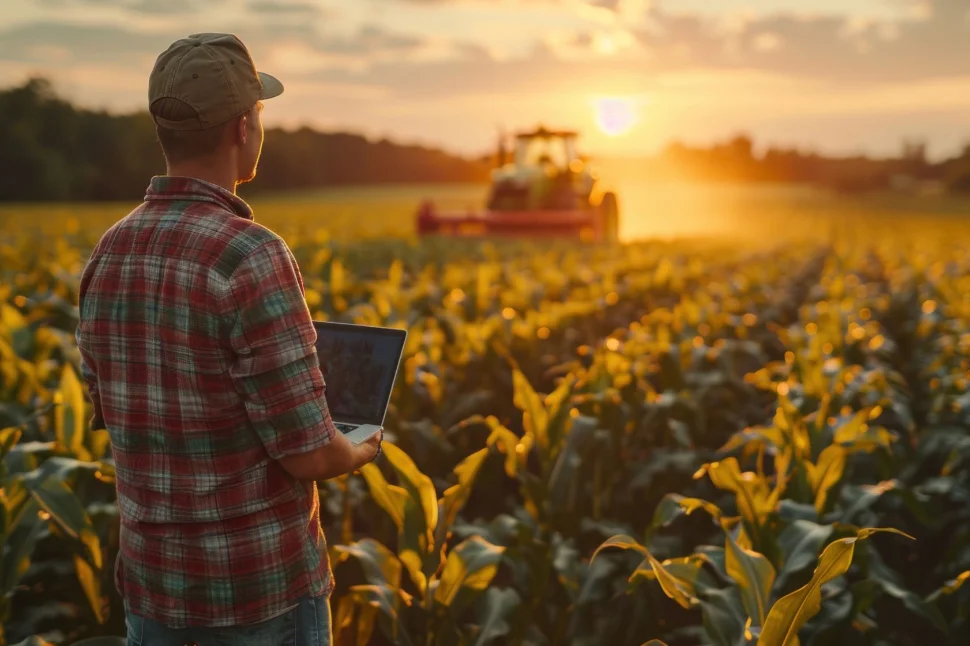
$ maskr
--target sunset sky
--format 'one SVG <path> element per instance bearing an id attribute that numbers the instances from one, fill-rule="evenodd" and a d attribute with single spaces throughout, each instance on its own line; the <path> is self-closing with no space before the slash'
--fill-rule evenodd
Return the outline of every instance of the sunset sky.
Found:
<path id="1" fill-rule="evenodd" d="M 173 39 L 202 30 L 236 32 L 250 47 L 258 67 L 279 77 L 287 88 L 283 96 L 268 103 L 264 118 L 270 124 L 311 125 L 440 146 L 465 154 L 489 150 L 499 123 L 511 129 L 542 123 L 581 129 L 585 149 L 596 154 L 649 154 L 674 139 L 705 144 L 745 130 L 761 143 L 808 147 L 828 152 L 895 153 L 904 137 L 926 139 L 934 156 L 953 153 L 970 142 L 970 2 L 964 0 L 4 0 L 0 27 L 0 85 L 9 86 L 39 72 L 52 78 L 61 94 L 86 105 L 124 111 L 145 108 L 147 77 L 155 58 Z"/>

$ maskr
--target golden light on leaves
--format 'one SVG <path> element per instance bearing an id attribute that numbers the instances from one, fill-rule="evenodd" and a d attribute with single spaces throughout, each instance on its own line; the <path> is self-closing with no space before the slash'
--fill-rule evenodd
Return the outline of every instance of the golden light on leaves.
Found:
<path id="1" fill-rule="evenodd" d="M 925 300 L 922 305 L 922 312 L 927 315 L 933 313 L 937 307 L 937 303 L 933 300 Z"/>

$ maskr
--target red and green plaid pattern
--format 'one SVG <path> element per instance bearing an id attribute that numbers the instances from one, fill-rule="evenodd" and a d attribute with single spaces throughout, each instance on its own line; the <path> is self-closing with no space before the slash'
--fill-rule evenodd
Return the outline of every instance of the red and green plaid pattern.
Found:
<path id="1" fill-rule="evenodd" d="M 316 335 L 305 300 L 301 274 L 289 249 L 277 235 L 255 222 L 248 204 L 227 190 L 193 178 L 154 177 L 142 205 L 107 231 L 95 248 L 81 278 L 77 341 L 97 420 L 110 432 L 121 520 L 121 552 L 115 583 L 135 613 L 173 626 L 248 624 L 271 618 L 296 605 L 299 596 L 329 594 L 332 582 L 320 517 L 317 485 L 296 481 L 276 462 L 279 457 L 308 451 L 330 442 L 335 432 L 324 397 L 325 386 L 315 349 Z"/>

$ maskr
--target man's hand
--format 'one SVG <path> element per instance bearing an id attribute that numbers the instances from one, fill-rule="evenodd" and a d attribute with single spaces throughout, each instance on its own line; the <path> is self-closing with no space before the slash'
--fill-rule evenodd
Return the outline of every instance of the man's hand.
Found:
<path id="1" fill-rule="evenodd" d="M 326 480 L 356 471 L 377 457 L 383 437 L 383 429 L 360 444 L 354 444 L 344 435 L 338 431 L 329 443 L 311 452 L 283 457 L 280 462 L 284 469 L 297 479 L 319 481 Z"/>
<path id="2" fill-rule="evenodd" d="M 358 469 L 368 463 L 372 462 L 381 453 L 381 445 L 383 438 L 383 427 L 380 431 L 355 447 L 358 451 L 359 455 L 362 460 L 357 467 Z"/>

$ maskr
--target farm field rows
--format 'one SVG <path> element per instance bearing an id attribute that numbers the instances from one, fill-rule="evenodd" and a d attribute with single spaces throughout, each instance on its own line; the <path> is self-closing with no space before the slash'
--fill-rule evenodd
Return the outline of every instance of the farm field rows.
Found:
<path id="1" fill-rule="evenodd" d="M 821 213 L 799 223 L 769 211 L 749 217 L 750 228 L 731 236 L 633 242 L 612 248 L 530 243 L 412 240 L 408 228 L 413 196 L 362 201 L 349 195 L 327 204 L 325 228 L 301 199 L 255 203 L 258 220 L 284 235 L 300 263 L 314 317 L 408 327 L 409 340 L 388 419 L 386 459 L 355 474 L 319 485 L 335 576 L 334 628 L 339 644 L 490 645 L 706 644 L 898 644 L 960 644 L 970 627 L 970 454 L 970 257 L 962 241 L 970 226 L 954 216 L 874 212 L 855 219 Z M 110 581 L 118 533 L 107 432 L 90 429 L 74 340 L 77 276 L 100 231 L 126 211 L 117 206 L 63 207 L 37 205 L 0 211 L 0 484 L 3 488 L 1 595 L 2 643 L 16 643 L 36 634 L 57 645 L 94 635 L 124 634 L 121 602 Z"/>

